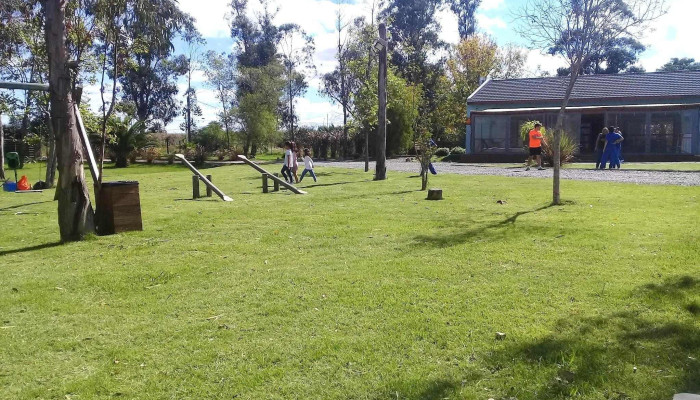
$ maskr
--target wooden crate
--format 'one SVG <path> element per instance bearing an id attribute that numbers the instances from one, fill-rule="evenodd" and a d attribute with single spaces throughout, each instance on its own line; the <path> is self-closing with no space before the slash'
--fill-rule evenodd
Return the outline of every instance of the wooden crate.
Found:
<path id="1" fill-rule="evenodd" d="M 142 222 L 140 205 L 139 186 L 138 182 L 134 181 L 120 181 L 116 182 L 103 182 L 97 201 L 97 217 L 98 233 L 102 235 L 108 235 L 122 232 L 142 230 Z"/>

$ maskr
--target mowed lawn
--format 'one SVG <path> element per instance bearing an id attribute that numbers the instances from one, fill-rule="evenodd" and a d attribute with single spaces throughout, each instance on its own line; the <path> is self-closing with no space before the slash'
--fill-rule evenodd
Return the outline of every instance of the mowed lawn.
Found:
<path id="1" fill-rule="evenodd" d="M 54 194 L 0 194 L 0 396 L 6 399 L 567 399 L 669 400 L 677 392 L 700 392 L 700 188 L 562 181 L 563 206 L 549 207 L 551 180 L 440 175 L 431 179 L 431 186 L 444 188 L 445 201 L 428 202 L 417 177 L 389 171 L 389 181 L 373 182 L 368 172 L 320 168 L 318 185 L 306 179 L 301 186 L 310 194 L 261 193 L 259 175 L 246 165 L 208 169 L 217 185 L 235 200 L 227 204 L 215 198 L 191 201 L 191 172 L 179 166 L 137 166 L 124 170 L 106 169 L 107 179 L 139 179 L 145 230 L 59 246 Z M 33 181 L 40 173 L 32 168 L 26 172 Z"/>

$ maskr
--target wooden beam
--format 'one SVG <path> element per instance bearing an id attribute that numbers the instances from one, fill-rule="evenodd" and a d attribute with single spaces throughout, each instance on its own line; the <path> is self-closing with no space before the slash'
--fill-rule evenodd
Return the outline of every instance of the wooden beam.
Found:
<path id="1" fill-rule="evenodd" d="M 77 104 L 74 104 L 79 133 L 86 151 L 88 157 L 89 165 L 94 184 L 95 183 L 99 182 L 99 170 L 93 152 L 92 147 L 81 116 L 79 108 Z"/>
<path id="2" fill-rule="evenodd" d="M 28 83 L 12 82 L 0 81 L 0 89 L 7 89 L 26 90 L 49 91 L 49 85 L 40 83 Z"/>
<path id="3" fill-rule="evenodd" d="M 181 160 L 183 164 L 187 166 L 193 173 L 197 175 L 202 182 L 213 190 L 222 200 L 227 201 L 233 201 L 233 199 L 226 195 L 220 190 L 210 181 L 198 170 L 190 163 L 186 159 L 183 154 L 175 154 L 175 158 L 176 157 Z"/>
<path id="4" fill-rule="evenodd" d="M 271 179 L 278 184 L 283 186 L 289 190 L 296 194 L 307 194 L 307 192 L 301 190 L 281 179 L 275 176 L 264 169 L 244 156 L 239 154 L 238 158 L 262 174 L 268 175 L 268 178 Z"/>

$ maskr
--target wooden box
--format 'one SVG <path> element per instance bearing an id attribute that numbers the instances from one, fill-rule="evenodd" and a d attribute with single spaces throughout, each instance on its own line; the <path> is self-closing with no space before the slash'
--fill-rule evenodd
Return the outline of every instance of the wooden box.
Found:
<path id="1" fill-rule="evenodd" d="M 98 235 L 108 235 L 122 232 L 142 230 L 142 222 L 140 205 L 139 184 L 137 181 L 117 181 L 115 182 L 102 182 L 102 188 L 97 196 L 97 213 L 96 218 Z"/>

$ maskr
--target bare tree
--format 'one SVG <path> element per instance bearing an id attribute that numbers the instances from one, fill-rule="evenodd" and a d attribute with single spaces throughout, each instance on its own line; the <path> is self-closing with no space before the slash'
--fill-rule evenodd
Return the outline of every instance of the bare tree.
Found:
<path id="1" fill-rule="evenodd" d="M 622 38 L 640 38 L 652 22 L 666 13 L 666 0 L 529 0 L 519 12 L 517 16 L 521 23 L 518 28 L 518 33 L 530 41 L 534 48 L 544 49 L 551 54 L 564 57 L 571 73 L 566 82 L 565 94 L 558 114 L 554 131 L 554 158 L 553 204 L 560 204 L 560 141 L 564 123 L 565 113 L 582 66 L 594 55 L 601 54 L 611 40 Z"/>
<path id="2" fill-rule="evenodd" d="M 58 201 L 58 218 L 61 241 L 81 240 L 86 234 L 94 233 L 94 213 L 90 200 L 82 164 L 83 158 L 83 148 L 77 128 L 70 73 L 68 67 L 68 55 L 66 45 L 65 9 L 68 0 L 46 0 L 42 3 L 45 14 L 45 30 L 47 50 L 49 62 L 50 108 L 52 122 L 57 144 L 57 154 L 59 177 L 58 185 L 56 189 Z"/>

